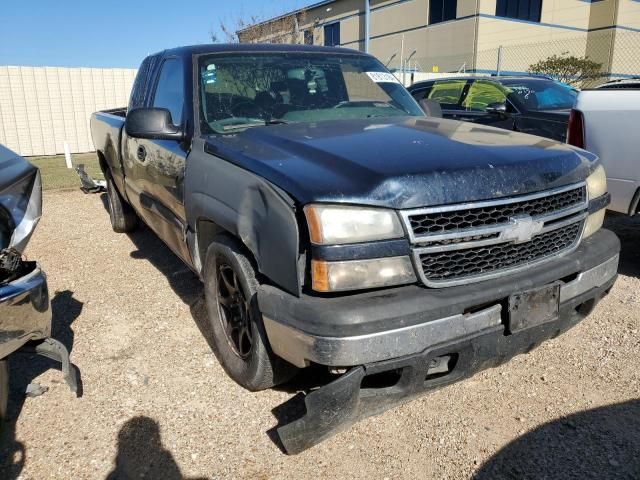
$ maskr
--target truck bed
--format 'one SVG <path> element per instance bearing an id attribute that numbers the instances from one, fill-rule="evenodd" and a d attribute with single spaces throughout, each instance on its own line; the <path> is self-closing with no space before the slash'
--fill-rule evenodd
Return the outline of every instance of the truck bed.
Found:
<path id="1" fill-rule="evenodd" d="M 91 133 L 94 145 L 97 152 L 110 152 L 106 155 L 98 154 L 100 165 L 105 174 L 108 169 L 120 191 L 124 192 L 123 185 L 124 181 L 121 166 L 121 143 L 122 131 L 127 113 L 127 107 L 96 112 L 91 115 L 90 124 Z"/>

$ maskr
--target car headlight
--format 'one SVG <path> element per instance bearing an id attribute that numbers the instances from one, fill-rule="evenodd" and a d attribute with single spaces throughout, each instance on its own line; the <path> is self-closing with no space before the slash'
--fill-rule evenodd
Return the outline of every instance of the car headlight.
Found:
<path id="1" fill-rule="evenodd" d="M 408 256 L 391 257 L 363 260 L 328 262 L 321 260 L 312 260 L 312 288 L 319 292 L 326 292 L 376 288 L 416 282 L 416 278 L 411 260 Z"/>
<path id="2" fill-rule="evenodd" d="M 589 203 L 603 196 L 607 193 L 607 182 L 606 173 L 602 165 L 599 165 L 587 179 L 587 191 Z M 590 214 L 587 219 L 585 229 L 583 234 L 583 238 L 588 238 L 599 230 L 603 226 L 606 210 L 606 206 Z"/>
<path id="3" fill-rule="evenodd" d="M 307 205 L 304 210 L 309 230 L 310 239 L 312 243 L 320 245 L 335 245 L 400 238 L 404 237 L 404 231 L 396 212 L 386 209 L 331 205 Z"/>

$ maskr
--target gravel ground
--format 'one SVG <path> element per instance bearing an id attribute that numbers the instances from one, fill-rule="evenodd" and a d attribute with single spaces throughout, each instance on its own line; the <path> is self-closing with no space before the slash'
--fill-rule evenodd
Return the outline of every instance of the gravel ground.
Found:
<path id="1" fill-rule="evenodd" d="M 247 393 L 226 376 L 209 348 L 201 285 L 192 273 L 146 228 L 129 236 L 112 233 L 100 196 L 72 192 L 46 192 L 45 215 L 26 254 L 40 261 L 48 273 L 54 318 L 54 334 L 72 349 L 72 358 L 82 372 L 84 395 L 76 400 L 50 363 L 18 357 L 12 361 L 11 421 L 3 445 L 3 478 L 43 479 L 156 478 L 346 478 L 640 478 L 640 374 L 638 369 L 640 316 L 640 222 L 621 217 L 609 218 L 608 224 L 622 236 L 625 248 L 620 277 L 612 292 L 589 318 L 566 334 L 513 361 L 362 422 L 294 458 L 283 455 L 268 433 L 277 423 L 272 410 L 293 396 L 299 382 L 284 389 Z M 50 389 L 40 397 L 24 399 L 24 388 L 32 380 Z"/>

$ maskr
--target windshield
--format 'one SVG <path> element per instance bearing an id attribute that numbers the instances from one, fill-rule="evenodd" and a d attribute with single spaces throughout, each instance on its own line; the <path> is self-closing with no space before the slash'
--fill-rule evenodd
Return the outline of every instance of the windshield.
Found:
<path id="1" fill-rule="evenodd" d="M 300 53 L 239 54 L 227 55 L 207 55 L 199 58 L 200 120 L 202 133 L 229 133 L 254 126 L 295 122 L 317 122 L 341 119 L 356 119 L 387 116 L 424 116 L 422 110 L 395 77 L 391 74 L 375 59 L 366 56 L 337 54 L 332 56 L 304 52 Z"/>
<path id="2" fill-rule="evenodd" d="M 568 87 L 551 80 L 541 79 L 524 79 L 520 80 L 505 80 L 500 82 L 512 92 L 507 96 L 518 106 L 527 110 L 552 110 L 571 109 L 574 105 L 577 95 L 576 91 Z"/>

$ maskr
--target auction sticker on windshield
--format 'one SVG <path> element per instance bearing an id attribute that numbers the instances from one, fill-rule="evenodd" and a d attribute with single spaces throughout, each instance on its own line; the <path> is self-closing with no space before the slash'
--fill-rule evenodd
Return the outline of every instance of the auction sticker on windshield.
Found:
<path id="1" fill-rule="evenodd" d="M 365 72 L 374 82 L 379 83 L 400 83 L 398 79 L 392 74 L 387 72 Z"/>

